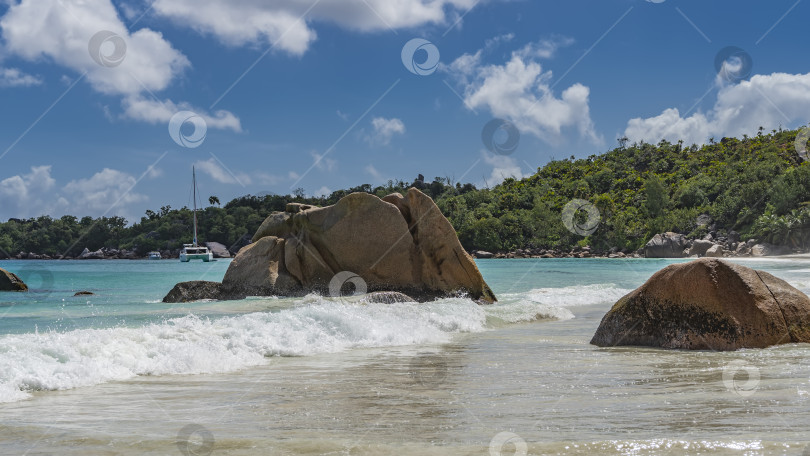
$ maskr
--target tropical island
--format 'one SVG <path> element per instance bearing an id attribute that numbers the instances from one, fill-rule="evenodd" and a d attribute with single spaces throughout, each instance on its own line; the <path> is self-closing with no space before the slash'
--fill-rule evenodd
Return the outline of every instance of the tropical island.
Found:
<path id="1" fill-rule="evenodd" d="M 643 256 L 645 246 L 652 242 L 656 248 L 684 250 L 668 256 L 686 256 L 694 247 L 701 256 L 715 243 L 720 254 L 767 254 L 806 251 L 810 243 L 810 167 L 795 146 L 800 130 L 773 130 L 767 134 L 761 127 L 756 135 L 713 140 L 702 146 L 666 142 L 629 144 L 623 137 L 617 147 L 603 154 L 580 159 L 573 157 L 551 161 L 527 179 L 508 178 L 492 188 L 479 188 L 469 183 L 454 182 L 451 177 L 436 177 L 430 182 L 420 176 L 411 182 L 399 180 L 375 187 L 367 184 L 336 191 L 325 197 L 307 197 L 301 188 L 289 195 L 246 195 L 221 205 L 218 196 L 209 197 L 209 206 L 198 211 L 200 240 L 224 244 L 232 254 L 250 243 L 251 237 L 271 211 L 283 211 L 288 203 L 327 206 L 354 192 L 370 193 L 380 197 L 394 193 L 404 194 L 413 186 L 432 198 L 453 226 L 464 249 L 481 257 L 562 256 Z M 46 215 L 29 219 L 12 219 L 0 224 L 0 258 L 59 258 L 90 257 L 141 258 L 151 251 L 161 251 L 166 256 L 175 256 L 181 244 L 191 242 L 192 209 L 164 206 L 156 211 L 148 210 L 140 220 L 132 224 L 121 217 L 78 217 L 67 215 L 56 219 Z M 572 229 L 562 215 L 571 201 L 587 202 L 599 216 L 586 230 Z M 575 225 L 593 214 L 579 209 L 573 216 Z M 754 246 L 766 246 L 753 253 Z"/>

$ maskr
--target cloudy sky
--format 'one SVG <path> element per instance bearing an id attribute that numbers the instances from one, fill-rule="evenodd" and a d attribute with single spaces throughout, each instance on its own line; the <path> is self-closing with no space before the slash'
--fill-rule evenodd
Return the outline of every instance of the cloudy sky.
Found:
<path id="1" fill-rule="evenodd" d="M 122 215 L 134 222 L 149 208 L 190 206 L 190 170 L 196 165 L 203 200 L 214 194 L 224 202 L 237 196 L 267 192 L 286 194 L 299 187 L 312 195 L 366 183 L 377 185 L 392 179 L 412 180 L 417 174 L 491 186 L 509 176 L 528 176 L 552 158 L 584 157 L 611 149 L 619 137 L 654 142 L 664 139 L 700 144 L 711 138 L 755 133 L 759 126 L 794 128 L 810 122 L 810 32 L 804 19 L 810 15 L 810 1 L 679 0 L 273 0 L 0 0 L 0 219 L 43 215 Z M 518 132 L 517 146 L 495 154 L 486 147 L 481 134 L 493 119 L 504 119 L 508 128 L 495 129 L 494 144 L 505 144 Z"/>

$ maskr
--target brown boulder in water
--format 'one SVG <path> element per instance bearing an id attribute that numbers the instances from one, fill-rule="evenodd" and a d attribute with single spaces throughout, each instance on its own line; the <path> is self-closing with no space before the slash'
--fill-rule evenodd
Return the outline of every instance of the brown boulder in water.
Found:
<path id="1" fill-rule="evenodd" d="M 0 268 L 0 291 L 10 291 L 14 292 L 19 291 L 27 291 L 28 287 L 18 276 L 4 269 Z"/>
<path id="2" fill-rule="evenodd" d="M 310 293 L 335 294 L 334 280 L 343 272 L 349 271 L 361 279 L 367 291 L 398 291 L 421 301 L 462 294 L 483 302 L 495 302 L 495 297 L 483 279 L 473 260 L 462 247 L 452 226 L 431 199 L 415 188 L 411 188 L 406 197 L 395 193 L 382 199 L 367 193 L 353 193 L 326 207 L 291 205 L 285 213 L 275 212 L 268 217 L 254 236 L 254 244 L 241 249 L 230 265 L 222 284 L 220 297 L 225 299 L 247 295 L 271 295 L 296 296 Z"/>
<path id="3" fill-rule="evenodd" d="M 762 348 L 778 344 L 810 342 L 810 298 L 784 281 L 768 273 L 713 258 L 706 258 L 690 262 L 671 265 L 657 272 L 642 286 L 620 299 L 604 317 L 590 344 L 603 347 L 624 345 L 649 346 L 676 349 L 714 350 L 734 350 L 742 348 Z"/>
<path id="4" fill-rule="evenodd" d="M 221 285 L 219 282 L 203 281 L 191 281 L 176 284 L 174 288 L 163 298 L 163 303 L 182 303 L 202 300 L 207 299 L 220 299 L 222 295 L 221 290 Z"/>

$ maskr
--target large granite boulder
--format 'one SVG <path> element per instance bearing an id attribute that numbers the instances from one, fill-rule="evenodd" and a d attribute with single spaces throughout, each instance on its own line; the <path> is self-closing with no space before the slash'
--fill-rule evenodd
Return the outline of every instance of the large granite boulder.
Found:
<path id="1" fill-rule="evenodd" d="M 695 255 L 700 256 L 704 256 L 709 249 L 715 245 L 712 241 L 700 239 L 698 240 L 694 240 L 689 250 L 688 255 L 691 256 Z"/>
<path id="2" fill-rule="evenodd" d="M 724 252 L 721 244 L 715 244 L 705 252 L 705 256 L 707 257 L 714 258 L 721 258 L 724 256 Z"/>
<path id="3" fill-rule="evenodd" d="M 0 268 L 0 292 L 5 291 L 10 291 L 14 292 L 19 291 L 27 291 L 28 289 L 27 285 L 16 275 L 4 269 Z"/>
<path id="4" fill-rule="evenodd" d="M 595 345 L 604 347 L 623 345 L 648 346 L 677 349 L 722 350 L 733 350 L 741 348 L 760 348 L 780 344 L 810 342 L 810 298 L 784 281 L 768 273 L 713 258 L 705 258 L 686 263 L 671 265 L 657 272 L 642 286 L 620 299 L 604 317 L 591 342 Z"/>
<path id="5" fill-rule="evenodd" d="M 415 188 L 411 188 L 405 197 L 399 194 L 390 195 L 382 199 L 368 193 L 354 193 L 325 208 L 291 203 L 284 213 L 277 212 L 269 215 L 253 237 L 254 243 L 240 250 L 226 272 L 218 298 L 226 299 L 248 295 L 259 296 L 273 295 L 296 296 L 310 293 L 335 294 L 335 286 L 339 289 L 344 280 L 340 274 L 346 272 L 356 277 L 368 292 L 400 292 L 421 301 L 448 296 L 465 295 L 483 302 L 494 302 L 495 297 L 483 279 L 473 260 L 462 247 L 452 226 L 431 199 Z"/>
<path id="6" fill-rule="evenodd" d="M 750 249 L 751 255 L 755 257 L 771 256 L 786 255 L 792 253 L 790 248 L 785 246 L 779 246 L 766 243 L 752 245 Z"/>
<path id="7" fill-rule="evenodd" d="M 645 246 L 644 250 L 646 258 L 682 258 L 686 256 L 684 250 L 688 245 L 688 241 L 684 235 L 671 232 L 656 234 Z"/>
<path id="8" fill-rule="evenodd" d="M 205 242 L 205 246 L 210 250 L 215 258 L 231 258 L 231 255 L 226 246 L 220 243 L 216 242 Z"/>

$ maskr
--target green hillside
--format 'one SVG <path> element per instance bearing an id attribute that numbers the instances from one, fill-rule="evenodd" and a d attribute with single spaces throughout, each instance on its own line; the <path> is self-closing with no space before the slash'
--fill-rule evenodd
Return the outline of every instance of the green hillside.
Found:
<path id="1" fill-rule="evenodd" d="M 810 165 L 799 156 L 794 145 L 798 131 L 774 130 L 768 135 L 761 131 L 754 137 L 714 139 L 702 147 L 668 143 L 623 145 L 601 155 L 551 161 L 528 179 L 508 179 L 492 189 L 478 189 L 470 184 L 451 183 L 446 179 L 389 182 L 386 186 L 373 187 L 366 185 L 335 192 L 324 198 L 305 198 L 301 189 L 294 195 L 243 196 L 219 207 L 217 198 L 200 211 L 200 239 L 237 247 L 245 243 L 270 211 L 282 210 L 288 201 L 319 205 L 331 204 L 351 192 L 367 192 L 382 196 L 416 186 L 434 199 L 456 229 L 463 246 L 470 250 L 507 251 L 523 247 L 568 249 L 576 245 L 589 245 L 597 249 L 638 249 L 657 232 L 676 231 L 696 238 L 711 230 L 722 236 L 733 230 L 741 234 L 743 240 L 753 237 L 763 241 L 805 249 L 810 245 Z M 135 250 L 142 254 L 152 250 L 176 249 L 191 241 L 192 212 L 187 208 L 176 210 L 166 206 L 150 212 L 130 226 L 122 217 L 82 218 L 67 216 L 56 219 L 46 216 L 23 220 L 12 219 L 0 225 L 0 257 L 22 251 L 52 255 L 77 255 L 86 247 L 93 251 L 102 247 Z M 599 211 L 586 232 L 567 229 L 563 221 L 563 208 L 574 199 L 586 200 Z M 574 223 L 584 223 L 585 211 L 574 213 Z"/>

